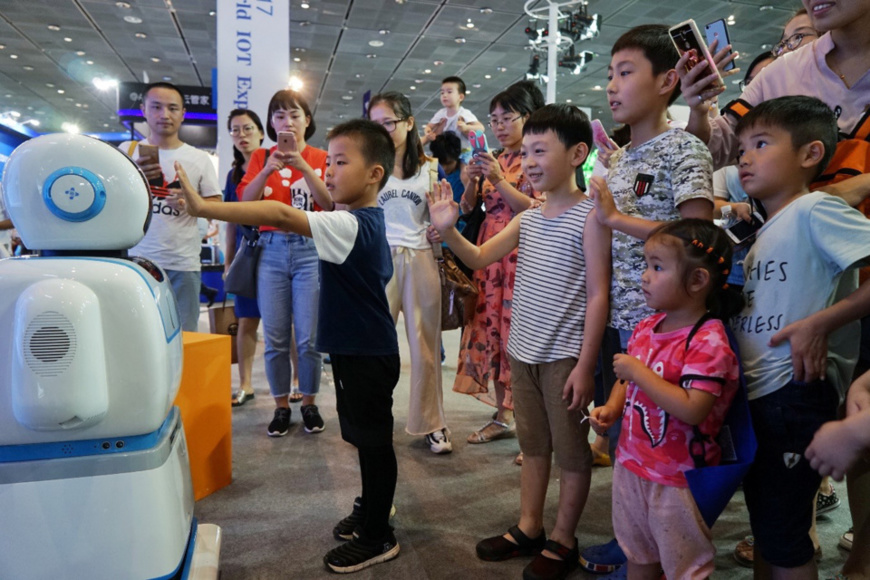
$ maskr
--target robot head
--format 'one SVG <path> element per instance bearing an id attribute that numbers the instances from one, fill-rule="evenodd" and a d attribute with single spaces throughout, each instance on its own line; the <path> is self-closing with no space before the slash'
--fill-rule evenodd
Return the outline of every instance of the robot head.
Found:
<path id="1" fill-rule="evenodd" d="M 86 136 L 67 134 L 49 134 L 26 141 L 13 151 L 3 172 L 2 187 L 6 209 L 25 246 L 33 250 L 124 250 L 133 246 L 144 236 L 151 214 L 151 199 L 147 180 L 135 163 L 113 146 Z"/>

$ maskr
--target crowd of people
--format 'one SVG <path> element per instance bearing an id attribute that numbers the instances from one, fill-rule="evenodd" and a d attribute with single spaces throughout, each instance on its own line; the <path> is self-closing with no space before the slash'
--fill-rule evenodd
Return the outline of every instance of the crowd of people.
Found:
<path id="1" fill-rule="evenodd" d="M 240 389 L 232 395 L 237 407 L 254 396 L 251 368 L 260 318 L 264 329 L 266 374 L 276 409 L 266 434 L 281 437 L 291 429 L 291 402 L 300 401 L 304 429 L 313 435 L 326 427 L 316 405 L 324 353 L 333 365 L 341 437 L 358 449 L 362 493 L 332 532 L 343 543 L 323 556 L 327 568 L 348 573 L 397 557 L 400 547 L 389 521 L 397 478 L 391 401 L 400 376 L 396 322 L 403 315 L 411 361 L 407 430 L 439 455 L 453 450 L 442 394 L 441 291 L 434 246 L 445 244 L 472 273 L 480 297 L 461 337 L 454 391 L 471 395 L 492 407 L 467 442 L 480 445 L 517 432 L 521 472 L 519 520 L 507 532 L 479 541 L 476 555 L 487 562 L 532 555 L 526 579 L 563 578 L 576 568 L 627 578 L 704 578 L 712 575 L 715 550 L 702 499 L 689 486 L 686 473 L 723 460 L 718 437 L 733 401 L 747 400 L 759 449 L 743 483 L 752 534 L 736 554 L 755 568 L 757 578 L 816 578 L 815 512 L 833 504 L 829 475 L 847 481 L 854 526 L 844 537 L 852 549 L 840 578 L 870 578 L 870 497 L 867 456 L 870 435 L 870 286 L 859 284 L 858 269 L 870 265 L 870 223 L 864 201 L 870 194 L 866 159 L 843 153 L 843 140 L 860 135 L 870 107 L 870 0 L 803 1 L 804 8 L 788 21 L 779 44 L 747 66 L 741 98 L 720 111 L 715 101 L 725 88 L 703 58 L 694 66 L 674 48 L 665 25 L 642 25 L 625 32 L 612 47 L 606 91 L 614 123 L 620 126 L 610 141 L 594 140 L 590 120 L 575 106 L 546 104 L 536 84 L 524 81 L 507 87 L 490 101 L 488 121 L 499 148 L 489 150 L 472 144 L 484 125 L 463 105 L 466 84 L 457 76 L 443 79 L 440 110 L 427 124 L 415 119 L 408 98 L 394 91 L 373 96 L 366 119 L 341 123 L 327 134 L 328 151 L 308 145 L 316 125 L 305 97 L 287 89 L 274 94 L 264 122 L 251 110 L 235 109 L 227 119 L 235 158 L 222 195 L 207 157 L 177 138 L 184 112 L 182 94 L 168 82 L 151 84 L 142 101 L 150 137 L 119 146 L 139 164 L 155 191 L 152 226 L 134 252 L 164 267 L 176 293 L 183 329 L 195 331 L 199 294 L 197 216 L 229 222 L 227 264 L 252 225 L 259 229 L 258 299 L 237 299 Z M 598 458 L 613 465 L 613 542 L 583 548 L 575 536 Z M 713 218 L 752 221 L 760 213 L 765 225 L 737 248 Z M 562 473 L 554 528 L 544 530 L 544 504 L 553 458 Z M 668 108 L 681 97 L 692 111 L 685 127 L 669 119 Z M 579 170 L 594 146 L 599 151 L 596 173 L 586 182 Z M 266 134 L 277 142 L 279 134 L 292 134 L 292 148 L 261 148 Z M 725 47 L 713 47 L 720 69 L 736 56 Z M 589 446 L 590 427 L 600 438 Z"/>

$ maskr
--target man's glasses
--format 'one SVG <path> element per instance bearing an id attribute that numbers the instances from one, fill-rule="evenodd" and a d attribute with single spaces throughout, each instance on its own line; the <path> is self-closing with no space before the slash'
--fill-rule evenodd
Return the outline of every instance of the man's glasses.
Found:
<path id="1" fill-rule="evenodd" d="M 781 41 L 775 45 L 771 52 L 775 57 L 779 57 L 787 51 L 793 51 L 801 46 L 805 38 L 818 38 L 817 34 L 813 32 L 798 32 Z"/>
<path id="2" fill-rule="evenodd" d="M 236 126 L 231 128 L 230 133 L 233 136 L 238 136 L 243 134 L 248 135 L 252 134 L 258 128 L 254 125 L 245 125 L 241 127 Z"/>
<path id="3" fill-rule="evenodd" d="M 407 118 L 399 118 L 401 119 L 389 120 L 383 120 L 378 122 L 381 126 L 385 128 L 387 132 L 391 133 L 395 130 L 398 123 L 407 120 Z"/>
<path id="4" fill-rule="evenodd" d="M 507 119 L 501 119 L 491 118 L 488 124 L 491 128 L 495 129 L 499 125 L 507 126 L 513 123 L 522 118 L 522 116 L 518 116 L 513 118 Z"/>

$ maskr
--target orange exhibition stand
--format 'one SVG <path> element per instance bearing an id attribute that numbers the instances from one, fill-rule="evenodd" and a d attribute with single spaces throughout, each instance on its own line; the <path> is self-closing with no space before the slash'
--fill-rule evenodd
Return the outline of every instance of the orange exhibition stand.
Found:
<path id="1" fill-rule="evenodd" d="M 231 380 L 231 336 L 224 335 L 183 332 L 183 367 L 181 385 L 175 401 L 180 410 L 187 442 L 192 480 L 195 500 L 199 500 L 230 484 L 232 479 Z"/>

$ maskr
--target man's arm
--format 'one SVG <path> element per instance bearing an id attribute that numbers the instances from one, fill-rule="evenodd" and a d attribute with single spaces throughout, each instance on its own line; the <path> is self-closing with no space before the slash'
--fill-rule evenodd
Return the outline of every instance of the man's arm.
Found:
<path id="1" fill-rule="evenodd" d="M 856 207 L 862 202 L 870 196 L 870 173 L 867 173 L 846 179 L 837 183 L 822 187 L 821 190 L 825 192 L 839 197 L 852 207 Z"/>

